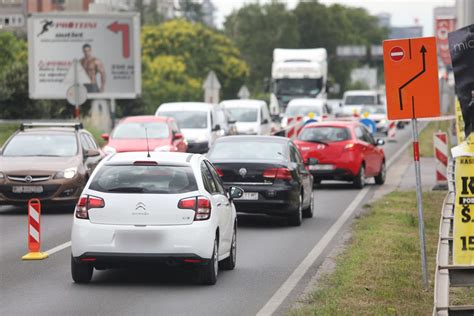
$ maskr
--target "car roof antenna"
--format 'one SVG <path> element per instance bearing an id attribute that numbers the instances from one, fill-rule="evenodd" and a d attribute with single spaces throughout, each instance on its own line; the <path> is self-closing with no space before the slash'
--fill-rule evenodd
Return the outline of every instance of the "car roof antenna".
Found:
<path id="1" fill-rule="evenodd" d="M 147 128 L 145 128 L 146 137 L 147 151 L 147 158 L 150 158 L 151 156 L 150 154 L 148 141 Z"/>

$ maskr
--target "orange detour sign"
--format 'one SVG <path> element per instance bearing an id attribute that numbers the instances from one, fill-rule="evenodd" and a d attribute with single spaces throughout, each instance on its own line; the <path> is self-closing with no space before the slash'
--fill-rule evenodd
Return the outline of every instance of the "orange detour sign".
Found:
<path id="1" fill-rule="evenodd" d="M 427 37 L 423 38 L 419 38 L 392 40 L 383 41 L 384 64 L 387 104 L 387 112 L 389 120 L 420 118 L 423 117 L 436 117 L 440 116 L 440 108 L 438 80 L 437 50 L 435 37 Z"/>

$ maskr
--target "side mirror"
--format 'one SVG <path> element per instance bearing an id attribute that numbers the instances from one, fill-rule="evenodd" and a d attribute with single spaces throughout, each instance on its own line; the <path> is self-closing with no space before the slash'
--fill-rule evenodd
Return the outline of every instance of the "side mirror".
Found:
<path id="1" fill-rule="evenodd" d="M 101 136 L 102 139 L 106 141 L 110 140 L 109 139 L 109 134 L 107 133 L 103 133 Z"/>
<path id="2" fill-rule="evenodd" d="M 261 123 L 262 125 L 267 124 L 269 123 L 268 119 L 264 119 Z"/>
<path id="3" fill-rule="evenodd" d="M 377 139 L 376 142 L 376 146 L 383 146 L 385 143 L 386 142 L 382 139 Z"/>
<path id="4" fill-rule="evenodd" d="M 100 155 L 100 152 L 98 150 L 94 149 L 89 149 L 84 152 L 84 157 L 95 157 Z"/>
<path id="5" fill-rule="evenodd" d="M 232 201 L 232 199 L 237 199 L 242 197 L 244 193 L 244 190 L 238 187 L 231 186 L 229 189 L 229 197 Z"/>
<path id="6" fill-rule="evenodd" d="M 218 124 L 216 125 L 215 126 L 212 130 L 213 131 L 217 131 L 221 130 L 221 126 Z"/>
<path id="7" fill-rule="evenodd" d="M 174 136 L 174 140 L 184 139 L 182 138 L 184 138 L 182 133 L 175 133 Z"/>
<path id="8" fill-rule="evenodd" d="M 306 162 L 306 163 L 308 166 L 313 165 L 314 165 L 318 164 L 318 160 L 314 158 L 308 158 Z"/>

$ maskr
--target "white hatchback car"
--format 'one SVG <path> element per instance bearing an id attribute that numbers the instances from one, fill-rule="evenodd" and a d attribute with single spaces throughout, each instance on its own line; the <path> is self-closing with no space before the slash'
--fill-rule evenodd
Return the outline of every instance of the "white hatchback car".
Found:
<path id="1" fill-rule="evenodd" d="M 241 197 L 243 192 L 240 188 L 232 187 L 226 193 L 221 180 L 213 166 L 204 156 L 197 154 L 152 152 L 148 158 L 146 152 L 116 153 L 103 160 L 94 171 L 84 189 L 75 210 L 71 239 L 72 243 L 71 271 L 73 280 L 77 283 L 86 283 L 91 280 L 94 268 L 103 269 L 131 264 L 163 262 L 171 265 L 181 264 L 197 268 L 198 280 L 205 284 L 215 284 L 218 273 L 218 267 L 231 270 L 235 267 L 236 257 L 236 212 L 232 199 Z"/>

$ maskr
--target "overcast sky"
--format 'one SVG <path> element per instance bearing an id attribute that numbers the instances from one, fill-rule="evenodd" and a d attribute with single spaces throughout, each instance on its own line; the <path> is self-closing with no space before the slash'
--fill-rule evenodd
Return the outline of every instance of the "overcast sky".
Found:
<path id="1" fill-rule="evenodd" d="M 429 36 L 433 35 L 433 8 L 439 6 L 454 6 L 455 0 L 320 0 L 321 3 L 330 4 L 338 3 L 350 6 L 363 7 L 367 9 L 372 14 L 377 14 L 383 12 L 391 13 L 392 17 L 391 22 L 393 26 L 403 26 L 414 25 L 416 18 L 423 27 L 425 36 Z M 225 16 L 229 15 L 233 10 L 238 8 L 247 3 L 254 3 L 258 2 L 263 3 L 271 1 L 269 0 L 212 0 L 218 9 L 217 16 L 217 25 L 220 27 L 225 19 Z M 294 8 L 300 0 L 285 0 L 289 8 Z"/>

